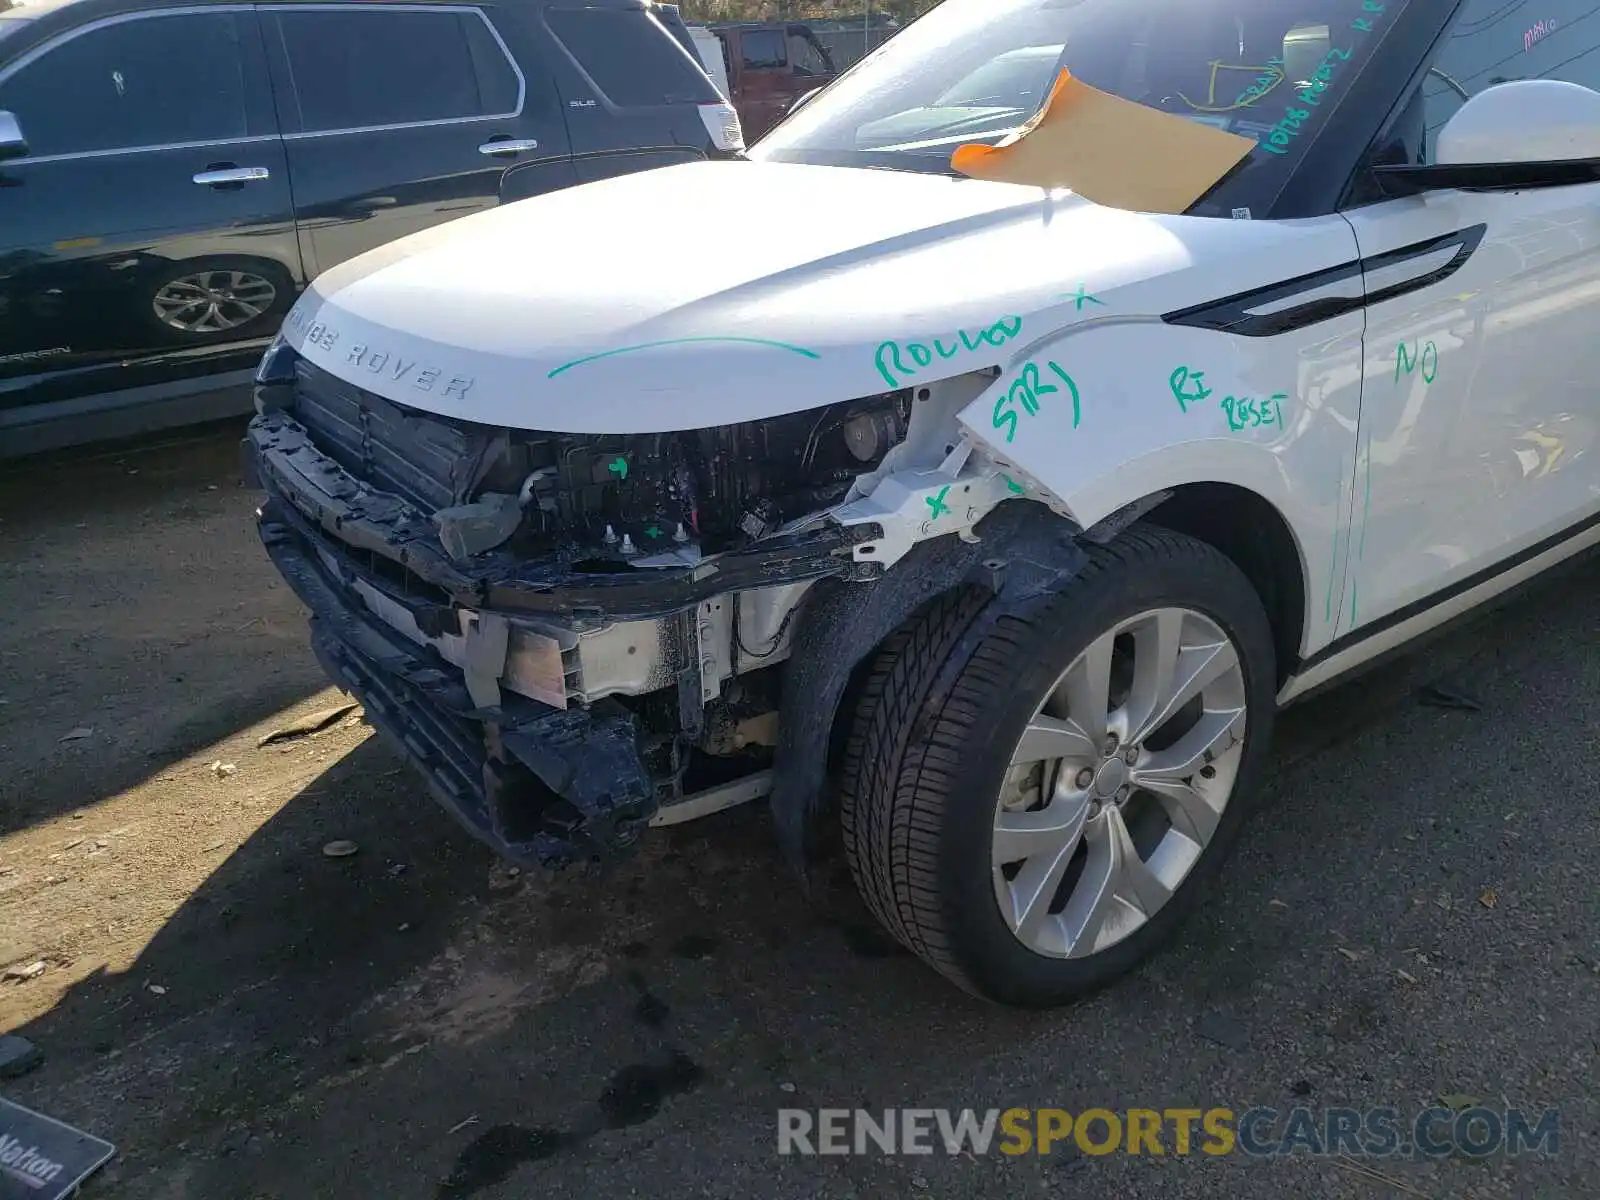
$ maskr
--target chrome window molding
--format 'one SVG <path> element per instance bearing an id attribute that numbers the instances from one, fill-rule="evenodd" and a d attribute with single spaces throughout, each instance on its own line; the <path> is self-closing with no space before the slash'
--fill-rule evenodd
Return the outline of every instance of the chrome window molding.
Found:
<path id="1" fill-rule="evenodd" d="M 284 134 L 257 135 L 198 142 L 168 143 L 21 157 L 9 161 L 8 166 L 113 157 L 121 155 L 331 137 L 365 133 L 470 124 L 519 118 L 526 104 L 527 80 L 498 30 L 481 9 L 470 5 L 384 4 L 379 8 L 368 4 L 328 3 L 324 4 L 288 4 L 261 10 L 246 4 L 228 5 L 182 6 L 116 14 L 61 33 L 21 55 L 17 60 L 0 70 L 0 84 L 65 43 L 100 29 L 133 21 L 157 19 L 169 16 L 220 13 L 290 13 L 298 11 L 409 11 L 468 14 L 483 22 L 518 83 L 515 110 L 505 113 Z"/>
<path id="2" fill-rule="evenodd" d="M 24 157 L 8 160 L 7 166 L 96 159 L 181 150 L 190 150 L 253 144 L 275 143 L 281 139 L 276 135 L 254 135 L 245 137 L 203 141 L 161 144 L 124 148 L 118 148 Z"/>
<path id="3" fill-rule="evenodd" d="M 63 32 L 34 47 L 0 70 L 0 84 L 7 82 L 14 74 L 65 43 L 99 29 L 134 21 L 157 19 L 170 16 L 221 13 L 250 13 L 255 11 L 251 4 L 219 5 L 183 6 L 149 9 L 107 16 Z"/>
<path id="4" fill-rule="evenodd" d="M 255 8 L 250 4 L 170 7 L 123 13 L 102 18 L 63 32 L 34 47 L 0 70 L 0 86 L 25 68 L 66 43 L 100 29 L 135 21 L 160 19 L 169 16 L 223 13 L 253 13 Z M 9 161 L 8 166 L 104 157 L 126 154 L 278 140 L 275 135 L 257 135 L 191 143 L 158 144 L 15 158 Z"/>
<path id="5" fill-rule="evenodd" d="M 385 3 L 381 5 L 342 3 L 290 3 L 261 9 L 264 16 L 282 16 L 300 12 L 397 12 L 451 13 L 476 17 L 485 27 L 516 78 L 517 92 L 514 109 L 509 112 L 432 120 L 287 133 L 281 135 L 286 142 L 386 131 L 449 126 L 513 119 L 521 116 L 526 102 L 527 85 L 525 76 L 498 30 L 481 9 L 470 5 L 402 4 Z M 283 46 L 284 56 L 287 63 L 287 47 Z M 280 25 L 277 32 L 281 40 L 282 33 Z"/>

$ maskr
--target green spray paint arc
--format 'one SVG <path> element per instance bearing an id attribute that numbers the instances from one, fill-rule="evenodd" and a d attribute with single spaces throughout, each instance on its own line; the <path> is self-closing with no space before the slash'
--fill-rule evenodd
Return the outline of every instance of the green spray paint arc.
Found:
<path id="1" fill-rule="evenodd" d="M 1356 557 L 1357 564 L 1364 559 L 1364 549 L 1370 513 L 1372 480 L 1371 441 L 1370 435 L 1365 448 L 1365 493 L 1360 534 Z M 1358 613 L 1359 566 L 1352 570 L 1351 618 L 1352 629 L 1357 625 Z"/>
<path id="2" fill-rule="evenodd" d="M 1338 569 L 1340 557 L 1340 541 L 1342 535 L 1346 543 L 1346 556 L 1348 561 L 1350 529 L 1348 523 L 1341 521 L 1339 515 L 1343 507 L 1343 487 L 1341 483 L 1339 498 L 1335 508 L 1333 527 L 1332 554 L 1329 570 L 1328 583 L 1325 601 L 1325 621 L 1332 626 L 1334 619 L 1334 593 L 1338 577 Z M 1343 462 L 1341 457 L 1339 468 L 1342 477 Z"/>
<path id="3" fill-rule="evenodd" d="M 1325 621 L 1331 625 L 1333 619 L 1333 597 L 1337 576 L 1337 569 L 1339 561 L 1339 545 L 1341 530 L 1335 520 L 1333 537 L 1332 556 L 1330 565 L 1327 592 L 1325 600 Z"/>
<path id="4" fill-rule="evenodd" d="M 744 344 L 784 350 L 814 360 L 819 360 L 821 355 L 814 351 L 783 342 L 761 338 L 704 336 L 669 339 L 617 348 L 571 361 L 549 372 L 547 378 L 552 379 L 576 367 L 601 360 L 640 351 L 676 345 L 718 343 Z"/>

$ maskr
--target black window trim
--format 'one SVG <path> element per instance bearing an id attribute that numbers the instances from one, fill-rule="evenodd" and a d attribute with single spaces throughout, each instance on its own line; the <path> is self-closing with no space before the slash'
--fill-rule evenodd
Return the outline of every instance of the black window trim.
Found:
<path id="1" fill-rule="evenodd" d="M 1358 189 L 1363 182 L 1373 182 L 1374 155 L 1381 149 L 1381 139 L 1389 131 L 1411 101 L 1414 90 L 1423 86 L 1434 65 L 1452 37 L 1457 26 L 1469 7 L 1470 0 L 1454 0 L 1447 19 L 1440 25 L 1433 40 L 1419 60 L 1412 75 L 1381 119 L 1340 191 L 1337 211 L 1343 213 L 1360 211 L 1396 198 L 1380 192 L 1369 197 L 1358 196 Z"/>
<path id="2" fill-rule="evenodd" d="M 182 15 L 225 13 L 254 15 L 257 10 L 253 4 L 208 4 L 142 10 L 103 17 L 62 32 L 30 49 L 0 70 L 0 84 L 64 44 L 100 29 L 130 22 Z M 241 137 L 172 143 L 152 143 L 143 145 L 20 157 L 8 161 L 8 166 L 57 162 L 179 150 L 276 142 L 279 134 L 252 134 Z"/>
<path id="3" fill-rule="evenodd" d="M 748 29 L 740 30 L 740 54 L 742 71 L 784 70 L 792 67 L 788 41 L 788 25 L 793 23 L 786 23 L 783 29 L 776 30 L 768 28 Z M 749 64 L 744 46 L 746 37 L 751 33 L 776 34 L 782 49 L 782 60 L 776 63 L 768 62 L 755 66 Z"/>
<path id="4" fill-rule="evenodd" d="M 689 55 L 669 30 L 648 6 L 591 9 L 580 0 L 563 1 L 539 6 L 538 17 L 542 33 L 548 38 L 591 90 L 593 97 L 566 100 L 568 108 L 582 107 L 582 99 L 595 98 L 612 116 L 625 116 L 643 109 L 680 107 L 675 104 L 625 105 L 617 103 L 597 81 L 549 22 L 551 12 L 642 12 L 672 44 L 674 49 L 684 54 L 695 68 L 710 79 L 709 72 L 698 54 Z M 731 88 L 732 74 L 727 43 L 719 36 Z M 711 90 L 720 94 L 720 90 L 712 80 Z M 714 100 L 707 99 L 699 105 L 715 104 Z"/>
<path id="5" fill-rule="evenodd" d="M 1372 148 L 1409 96 L 1411 83 L 1396 87 L 1385 69 L 1413 54 L 1418 43 L 1425 44 L 1425 53 L 1415 60 L 1410 79 L 1432 62 L 1446 33 L 1454 24 L 1466 0 L 1410 0 L 1397 22 L 1386 31 L 1340 101 L 1330 120 L 1283 183 L 1268 210 L 1267 219 L 1282 220 L 1330 216 L 1349 209 L 1347 198 L 1369 163 Z"/>
<path id="6" fill-rule="evenodd" d="M 443 127 L 520 118 L 526 105 L 527 83 L 524 74 L 501 34 L 482 8 L 468 4 L 330 3 L 289 3 L 264 6 L 259 10 L 264 16 L 272 18 L 272 28 L 284 64 L 290 75 L 289 86 L 294 89 L 293 70 L 280 16 L 299 12 L 403 12 L 448 13 L 475 17 L 482 22 L 513 72 L 517 82 L 516 104 L 511 111 L 501 113 L 308 131 L 301 129 L 281 133 L 284 141 L 294 141 L 409 129 Z M 295 112 L 303 126 L 303 117 L 299 112 L 298 91 L 294 93 Z"/>

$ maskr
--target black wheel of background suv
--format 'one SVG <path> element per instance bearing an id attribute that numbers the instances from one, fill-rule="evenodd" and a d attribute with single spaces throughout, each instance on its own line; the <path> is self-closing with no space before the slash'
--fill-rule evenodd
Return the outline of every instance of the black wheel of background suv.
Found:
<path id="1" fill-rule="evenodd" d="M 294 300 L 294 287 L 286 271 L 273 261 L 241 256 L 220 256 L 187 260 L 173 264 L 154 275 L 142 290 L 139 318 L 145 329 L 163 342 L 182 346 L 243 339 L 273 334 Z"/>
<path id="2" fill-rule="evenodd" d="M 1143 525 L 1104 548 L 1090 548 L 1091 564 L 1035 619 L 1002 618 L 971 654 L 942 703 L 928 694 L 940 668 L 990 598 L 977 590 L 941 596 L 887 642 L 868 674 L 845 751 L 841 823 L 850 869 L 870 909 L 897 939 L 960 987 L 997 1002 L 1035 1008 L 1063 1004 L 1106 983 L 1146 958 L 1192 910 L 1233 845 L 1269 744 L 1275 709 L 1275 654 L 1268 620 L 1253 588 L 1233 563 L 1203 542 Z"/>

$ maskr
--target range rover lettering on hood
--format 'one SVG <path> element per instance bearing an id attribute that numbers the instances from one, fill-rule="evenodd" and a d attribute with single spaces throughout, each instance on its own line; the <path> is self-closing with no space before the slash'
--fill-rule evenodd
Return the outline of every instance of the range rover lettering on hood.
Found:
<path id="1" fill-rule="evenodd" d="M 1060 329 L 1090 321 L 1138 319 L 1133 315 L 1216 298 L 1219 280 L 1203 266 L 1221 246 L 1215 222 L 1107 209 L 1066 192 L 942 176 L 759 162 L 689 164 L 611 179 L 510 204 L 403 239 L 327 271 L 310 287 L 285 330 L 289 342 L 316 366 L 401 404 L 468 421 L 553 432 L 638 435 L 762 420 L 872 395 L 967 372 L 1009 368 Z M 695 214 L 692 227 L 651 214 Z M 819 220 L 818 213 L 849 211 L 849 221 Z M 1161 302 L 1139 293 L 1159 280 Z"/>
<path id="2" fill-rule="evenodd" d="M 314 321 L 297 307 L 285 322 L 285 329 L 299 341 L 302 352 L 314 349 L 343 355 L 344 374 L 353 382 L 361 382 L 363 374 L 378 377 L 386 384 L 404 386 L 424 395 L 435 393 L 465 399 L 477 380 L 469 376 L 452 375 L 444 369 L 403 353 L 343 339 L 339 330 L 327 321 Z"/>

